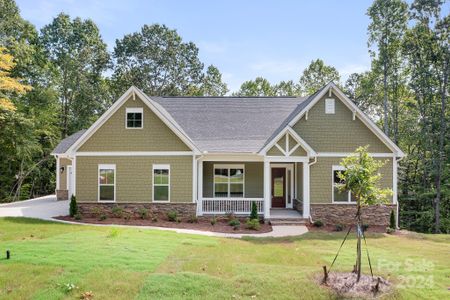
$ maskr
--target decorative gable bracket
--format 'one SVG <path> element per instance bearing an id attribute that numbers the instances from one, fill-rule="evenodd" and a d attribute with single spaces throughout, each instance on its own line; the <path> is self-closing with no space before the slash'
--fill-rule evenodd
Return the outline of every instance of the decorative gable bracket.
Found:
<path id="1" fill-rule="evenodd" d="M 287 127 L 282 131 L 269 143 L 258 153 L 263 154 L 267 154 L 267 151 L 273 147 L 276 147 L 283 155 L 287 157 L 292 155 L 296 150 L 300 148 L 304 149 L 309 157 L 317 156 L 317 153 L 297 134 L 291 127 Z"/>

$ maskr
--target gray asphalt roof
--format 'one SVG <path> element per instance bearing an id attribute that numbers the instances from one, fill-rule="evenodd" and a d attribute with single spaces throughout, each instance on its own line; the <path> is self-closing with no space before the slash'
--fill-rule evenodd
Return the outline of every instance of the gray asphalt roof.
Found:
<path id="1" fill-rule="evenodd" d="M 52 153 L 55 154 L 62 154 L 66 152 L 81 136 L 86 130 L 87 129 L 83 129 L 67 137 L 61 141 L 53 151 Z"/>
<path id="2" fill-rule="evenodd" d="M 295 109 L 305 101 L 307 97 L 150 97 L 167 110 L 201 151 L 216 152 L 258 152 L 275 131 L 279 128 Z"/>
<path id="3" fill-rule="evenodd" d="M 298 113 L 313 99 L 313 95 L 308 97 L 149 97 L 154 101 L 161 105 L 179 125 L 201 151 L 214 152 L 224 152 L 247 153 L 258 152 L 273 137 L 277 135 L 294 116 Z M 64 153 L 86 130 L 82 130 L 62 140 L 52 153 L 57 154 Z"/>

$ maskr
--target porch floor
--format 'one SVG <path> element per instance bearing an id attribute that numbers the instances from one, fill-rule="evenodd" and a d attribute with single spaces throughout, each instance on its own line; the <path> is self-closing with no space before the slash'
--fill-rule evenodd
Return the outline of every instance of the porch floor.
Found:
<path id="1" fill-rule="evenodd" d="M 270 212 L 270 218 L 273 219 L 294 219 L 303 218 L 302 214 L 300 214 L 297 210 L 291 209 L 271 209 Z"/>

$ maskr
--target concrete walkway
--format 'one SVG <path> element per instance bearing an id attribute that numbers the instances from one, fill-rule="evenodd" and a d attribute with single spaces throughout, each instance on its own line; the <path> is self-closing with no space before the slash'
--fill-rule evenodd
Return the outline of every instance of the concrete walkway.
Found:
<path id="1" fill-rule="evenodd" d="M 64 215 L 68 215 L 69 207 L 69 201 L 56 201 L 56 197 L 54 195 L 51 195 L 24 201 L 5 204 L 0 204 L 0 217 L 25 217 L 41 219 L 70 224 L 106 227 L 116 227 L 129 228 L 148 229 L 170 231 L 186 234 L 195 234 L 209 236 L 234 238 L 251 237 L 285 237 L 301 235 L 309 231 L 306 226 L 273 226 L 273 231 L 266 233 L 244 234 L 222 233 L 187 229 L 167 228 L 163 227 L 147 226 L 120 225 L 98 224 L 92 224 L 73 222 L 53 219 L 53 217 Z"/>

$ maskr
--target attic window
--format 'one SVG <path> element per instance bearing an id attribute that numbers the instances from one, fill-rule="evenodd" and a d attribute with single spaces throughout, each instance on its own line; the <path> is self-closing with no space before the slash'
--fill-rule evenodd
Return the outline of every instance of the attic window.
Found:
<path id="1" fill-rule="evenodd" d="M 140 108 L 126 108 L 126 128 L 129 129 L 139 129 L 143 128 L 143 109 L 142 107 Z"/>
<path id="2" fill-rule="evenodd" d="M 328 114 L 335 114 L 335 99 L 331 98 L 327 98 L 326 100 L 325 98 L 325 113 Z"/>

